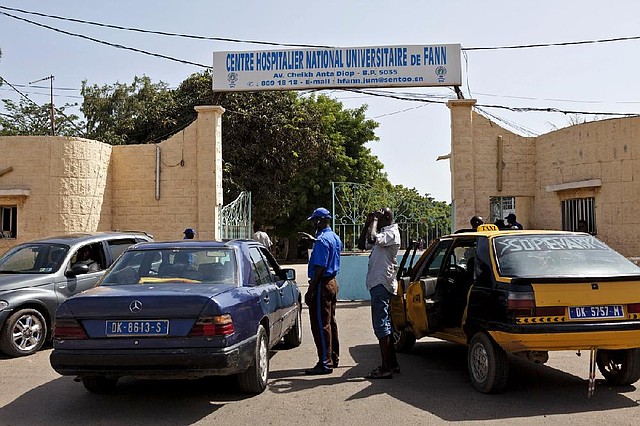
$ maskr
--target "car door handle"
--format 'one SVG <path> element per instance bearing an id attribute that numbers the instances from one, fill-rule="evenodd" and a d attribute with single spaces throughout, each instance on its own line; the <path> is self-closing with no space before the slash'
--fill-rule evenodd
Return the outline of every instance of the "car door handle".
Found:
<path id="1" fill-rule="evenodd" d="M 66 288 L 66 283 L 59 283 L 58 286 L 59 289 L 63 289 Z"/>

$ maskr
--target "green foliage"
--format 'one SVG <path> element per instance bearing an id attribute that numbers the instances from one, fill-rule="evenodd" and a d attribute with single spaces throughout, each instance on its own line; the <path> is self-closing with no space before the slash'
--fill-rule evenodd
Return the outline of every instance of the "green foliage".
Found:
<path id="1" fill-rule="evenodd" d="M 17 103 L 8 99 L 3 99 L 2 102 L 7 113 L 0 115 L 0 136 L 48 135 L 51 135 L 50 104 L 38 105 L 32 102 L 22 99 Z M 61 136 L 79 136 L 79 127 L 82 123 L 77 115 L 64 113 L 65 109 L 71 107 L 75 107 L 77 104 L 66 104 L 62 107 L 56 107 L 56 113 L 54 114 L 55 134 Z"/>
<path id="2" fill-rule="evenodd" d="M 282 237 L 294 235 L 298 230 L 310 230 L 306 218 L 314 208 L 321 206 L 332 208 L 331 182 L 348 182 L 367 183 L 382 189 L 379 194 L 386 194 L 376 205 L 396 205 L 397 200 L 404 200 L 407 206 L 421 203 L 422 207 L 410 207 L 424 215 L 426 210 L 441 214 L 438 204 L 412 190 L 390 184 L 380 162 L 367 145 L 378 140 L 375 133 L 378 123 L 366 118 L 367 105 L 354 109 L 345 109 L 341 103 L 326 96 L 302 95 L 296 92 L 243 92 L 226 94 L 214 99 L 211 72 L 192 74 L 173 90 L 164 82 L 155 83 L 147 76 L 135 77 L 131 84 L 91 85 L 85 80 L 82 84 L 83 103 L 81 108 L 86 120 L 86 137 L 112 144 L 135 144 L 160 142 L 182 129 L 197 118 L 195 106 L 216 104 L 224 107 L 226 111 L 222 118 L 223 185 L 225 202 L 233 201 L 241 191 L 250 191 L 252 195 L 252 212 L 254 221 L 275 226 L 275 233 Z M 18 105 L 4 100 L 7 109 L 13 113 L 11 119 L 0 118 L 0 131 L 11 132 L 1 134 L 49 134 L 47 105 L 39 107 L 22 102 Z M 68 122 L 59 121 L 58 134 L 78 135 Z M 78 122 L 78 116 L 72 116 L 72 121 Z"/>
<path id="3" fill-rule="evenodd" d="M 149 143 L 160 140 L 169 136 L 179 128 L 187 123 L 177 122 L 178 117 L 173 113 L 177 108 L 173 91 L 169 90 L 167 83 L 152 83 L 148 76 L 136 77 L 131 85 L 117 83 L 100 87 L 96 85 L 91 86 L 84 80 L 82 84 L 82 93 L 84 101 L 81 109 L 87 120 L 87 137 L 114 145 Z"/>

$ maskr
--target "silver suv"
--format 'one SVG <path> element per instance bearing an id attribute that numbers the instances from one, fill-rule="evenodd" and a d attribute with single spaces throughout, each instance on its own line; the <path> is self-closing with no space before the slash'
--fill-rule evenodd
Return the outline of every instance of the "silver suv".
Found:
<path id="1" fill-rule="evenodd" d="M 142 232 L 105 232 L 90 234 L 71 234 L 43 239 L 16 245 L 0 257 L 0 351 L 10 356 L 23 356 L 32 354 L 39 350 L 50 336 L 55 310 L 62 301 L 71 296 L 93 287 L 105 271 L 126 248 L 139 242 L 153 241 L 151 236 Z"/>

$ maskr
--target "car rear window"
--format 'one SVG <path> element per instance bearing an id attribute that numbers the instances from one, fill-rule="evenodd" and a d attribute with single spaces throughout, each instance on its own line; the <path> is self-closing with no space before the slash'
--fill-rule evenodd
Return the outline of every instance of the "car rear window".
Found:
<path id="1" fill-rule="evenodd" d="M 172 249 L 136 250 L 125 251 L 101 281 L 101 285 L 119 285 L 161 283 L 206 283 L 237 284 L 237 264 L 235 260 L 235 250 L 228 248 L 170 248 Z"/>
<path id="2" fill-rule="evenodd" d="M 509 277 L 590 277 L 632 275 L 640 275 L 640 268 L 604 243 L 591 235 L 550 234 L 534 235 L 510 235 L 493 238 L 493 245 L 497 263 L 499 275 Z"/>

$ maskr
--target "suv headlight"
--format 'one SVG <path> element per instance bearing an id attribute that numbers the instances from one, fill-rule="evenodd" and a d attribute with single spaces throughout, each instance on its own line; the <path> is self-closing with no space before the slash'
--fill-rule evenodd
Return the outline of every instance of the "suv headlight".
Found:
<path id="1" fill-rule="evenodd" d="M 1 311 L 8 307 L 9 305 L 9 303 L 5 301 L 0 300 L 0 311 Z"/>

